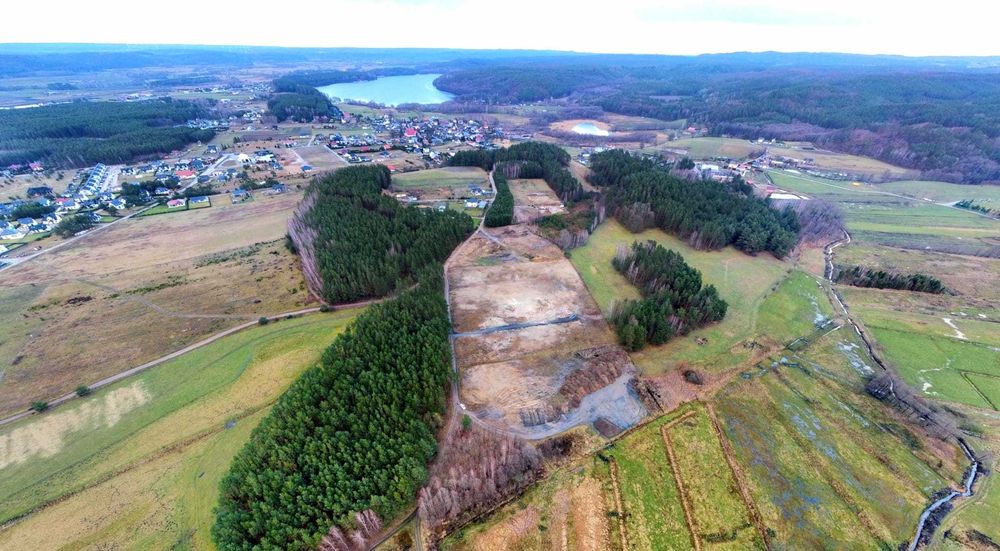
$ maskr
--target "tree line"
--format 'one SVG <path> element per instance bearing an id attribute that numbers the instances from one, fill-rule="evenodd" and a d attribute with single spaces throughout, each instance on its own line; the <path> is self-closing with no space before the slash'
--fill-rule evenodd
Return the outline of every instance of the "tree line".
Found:
<path id="1" fill-rule="evenodd" d="M 509 178 L 520 178 L 541 177 L 563 202 L 569 204 L 582 198 L 584 193 L 581 185 L 566 167 L 570 160 L 569 154 L 559 146 L 543 142 L 530 141 L 513 145 L 507 148 L 490 150 L 482 149 L 462 151 L 455 154 L 449 161 L 450 166 L 477 166 L 488 171 L 501 164 L 515 172 L 505 172 Z"/>
<path id="2" fill-rule="evenodd" d="M 445 407 L 450 368 L 448 311 L 443 295 L 441 267 L 427 266 L 418 278 L 419 284 L 391 301 L 370 307 L 326 350 L 318 364 L 304 373 L 285 393 L 256 428 L 222 480 L 212 537 L 220 549 L 315 549 L 322 539 L 325 548 L 339 549 L 337 542 L 364 542 L 385 519 L 393 518 L 411 504 L 427 477 L 427 465 L 436 452 L 435 432 L 440 428 Z"/>
<path id="3" fill-rule="evenodd" d="M 701 273 L 687 264 L 681 255 L 652 241 L 644 243 L 635 242 L 630 248 L 620 245 L 612 262 L 614 268 L 640 289 L 643 299 L 615 303 L 610 319 L 624 347 L 631 351 L 639 350 L 647 344 L 663 344 L 675 335 L 686 334 L 697 327 L 723 319 L 728 307 L 713 285 L 702 286 Z"/>
<path id="4" fill-rule="evenodd" d="M 191 102 L 163 98 L 154 100 L 134 102 L 77 102 L 26 109 L 0 110 L 0 165 L 19 164 L 40 161 L 49 166 L 68 167 L 86 166 L 98 163 L 124 163 L 139 158 L 182 148 L 191 142 L 211 140 L 215 131 L 184 127 L 186 121 L 205 116 L 207 112 L 204 108 Z"/>
<path id="5" fill-rule="evenodd" d="M 297 92 L 281 92 L 272 94 L 267 103 L 269 111 L 281 122 L 289 119 L 299 122 L 310 122 L 317 118 L 338 119 L 343 115 L 340 109 L 334 105 L 326 96 L 314 88 L 304 86 L 300 86 Z"/>
<path id="6" fill-rule="evenodd" d="M 766 200 L 752 196 L 745 184 L 730 185 L 704 181 L 689 181 L 676 178 L 647 160 L 635 157 L 621 150 L 611 150 L 592 155 L 590 181 L 603 189 L 605 200 L 611 213 L 634 233 L 654 226 L 677 235 L 698 249 L 717 249 L 730 245 L 750 254 L 767 251 L 779 258 L 786 256 L 796 244 L 799 225 L 795 212 L 790 208 L 779 210 L 771 208 Z"/>
<path id="7" fill-rule="evenodd" d="M 506 177 L 501 173 L 495 172 L 493 176 L 496 189 L 496 195 L 492 203 L 486 213 L 484 223 L 488 227 L 498 227 L 510 225 L 513 221 L 514 199 L 509 187 Z"/>
<path id="8" fill-rule="evenodd" d="M 466 238 L 474 223 L 467 214 L 449 210 L 443 212 L 412 206 L 405 207 L 393 198 L 382 193 L 390 184 L 390 172 L 384 165 L 364 165 L 344 168 L 313 182 L 289 225 L 289 235 L 300 256 L 304 274 L 312 292 L 329 303 L 342 303 L 383 296 L 412 284 L 416 275 L 425 267 L 445 260 L 452 250 Z"/>
<path id="9" fill-rule="evenodd" d="M 853 266 L 838 266 L 835 282 L 858 287 L 903 290 L 939 294 L 944 293 L 946 289 L 942 282 L 937 278 L 927 275 L 918 273 L 914 274 L 901 274 L 888 271 L 872 269 L 857 265 Z"/>

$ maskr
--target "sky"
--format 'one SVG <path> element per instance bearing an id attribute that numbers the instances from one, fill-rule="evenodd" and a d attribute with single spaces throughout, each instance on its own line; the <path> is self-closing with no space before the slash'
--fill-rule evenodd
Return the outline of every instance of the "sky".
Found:
<path id="1" fill-rule="evenodd" d="M 298 0 L 294 2 L 260 1 L 168 0 L 155 3 L 117 0 L 51 0 L 40 3 L 19 1 L 3 6 L 5 24 L 0 29 L 0 43 L 31 42 L 251 45 L 299 47 L 432 47 L 488 49 L 543 49 L 611 53 L 697 54 L 741 51 L 830 52 L 912 55 L 1000 55 L 1000 41 L 994 29 L 1000 17 L 1000 3 L 995 0 L 950 0 L 946 2 L 919 0 L 574 0 Z"/>

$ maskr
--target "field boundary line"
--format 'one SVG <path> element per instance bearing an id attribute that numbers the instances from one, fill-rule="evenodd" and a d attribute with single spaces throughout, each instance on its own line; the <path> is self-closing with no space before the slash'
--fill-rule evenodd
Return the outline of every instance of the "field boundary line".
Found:
<path id="1" fill-rule="evenodd" d="M 711 403 L 705 402 L 706 410 L 734 479 L 752 523 L 756 526 L 763 540 L 765 549 L 771 549 L 770 539 L 761 514 L 757 508 L 749 489 L 749 486 L 741 467 L 736 460 L 731 444 L 722 431 L 714 407 Z"/>
<path id="2" fill-rule="evenodd" d="M 5 530 L 46 509 L 68 500 L 90 489 L 110 481 L 117 477 L 128 473 L 138 468 L 178 452 L 206 438 L 230 429 L 223 425 L 217 427 L 204 429 L 185 438 L 163 446 L 153 451 L 150 455 L 143 457 L 109 472 L 88 483 L 81 487 L 49 500 L 24 513 L 0 523 L 0 531 Z M 240 421 L 271 407 L 277 402 L 278 397 L 254 408 L 246 410 L 228 419 L 235 421 Z"/>
<path id="3" fill-rule="evenodd" d="M 260 324 L 259 320 L 246 322 L 214 334 L 183 348 L 137 366 L 107 377 L 87 386 L 93 391 L 120 381 L 210 344 L 225 337 Z M 320 307 L 313 307 L 266 317 L 271 322 L 279 321 L 290 316 L 297 317 L 322 311 Z M 0 426 L 6 425 L 37 414 L 34 410 L 29 409 L 9 416 L 0 420 Z M 48 408 L 46 412 L 59 405 L 80 397 L 73 391 L 48 402 Z M 336 305 L 332 311 L 361 307 L 380 302 L 385 299 L 375 299 L 350 304 Z"/>
<path id="4" fill-rule="evenodd" d="M 619 534 L 623 551 L 628 549 L 628 544 L 627 531 L 624 522 L 624 517 L 625 513 L 623 507 L 620 489 L 618 465 L 616 460 L 612 459 L 609 463 L 609 470 L 611 475 L 611 479 L 618 521 Z"/>
<path id="5" fill-rule="evenodd" d="M 664 443 L 675 481 L 679 491 L 681 503 L 684 512 L 685 520 L 687 524 L 695 551 L 701 551 L 702 547 L 697 531 L 697 527 L 688 497 L 686 488 L 677 464 L 675 452 L 669 434 L 669 429 L 682 421 L 694 416 L 696 412 L 692 410 L 672 421 L 661 426 L 660 431 Z"/>

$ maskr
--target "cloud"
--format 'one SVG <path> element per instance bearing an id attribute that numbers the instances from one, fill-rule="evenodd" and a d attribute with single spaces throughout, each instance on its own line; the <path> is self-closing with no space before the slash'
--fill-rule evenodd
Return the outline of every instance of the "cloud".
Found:
<path id="1" fill-rule="evenodd" d="M 36 4 L 17 2 L 5 7 L 5 20 L 19 23 L 3 27 L 0 42 L 110 42 L 180 44 L 222 44 L 329 47 L 415 47 L 552 49 L 597 52 L 688 54 L 740 51 L 824 51 L 918 55 L 1000 55 L 1000 41 L 994 39 L 993 22 L 1000 18 L 1000 3 L 975 0 L 952 0 L 949 4 L 879 0 L 839 0 L 835 2 L 810 2 L 799 0 L 620 1 L 510 0 L 489 3 L 479 0 L 344 0 L 301 1 L 290 4 L 245 0 L 239 3 L 174 0 L 152 13 L 120 0 L 92 0 L 88 2 L 69 2 L 40 14 Z"/>

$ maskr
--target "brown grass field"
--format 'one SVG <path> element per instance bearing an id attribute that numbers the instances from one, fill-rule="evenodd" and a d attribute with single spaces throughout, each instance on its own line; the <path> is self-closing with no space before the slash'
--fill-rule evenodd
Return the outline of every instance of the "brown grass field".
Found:
<path id="1" fill-rule="evenodd" d="M 291 193 L 272 197 L 261 196 L 252 202 L 232 206 L 223 202 L 211 208 L 129 220 L 59 250 L 0 272 L 0 378 L 0 416 L 21 410 L 34 400 L 50 400 L 77 387 L 164 355 L 211 334 L 263 315 L 299 309 L 308 301 L 296 260 L 282 245 L 286 222 L 300 195 Z"/>
<path id="2" fill-rule="evenodd" d="M 509 182 L 509 186 L 515 201 L 515 220 L 519 223 L 530 222 L 542 217 L 562 212 L 566 209 L 555 193 L 546 183 L 543 179 L 516 179 Z"/>

